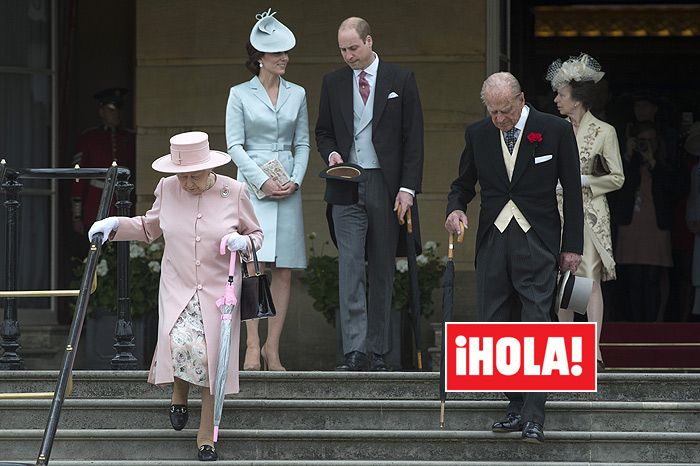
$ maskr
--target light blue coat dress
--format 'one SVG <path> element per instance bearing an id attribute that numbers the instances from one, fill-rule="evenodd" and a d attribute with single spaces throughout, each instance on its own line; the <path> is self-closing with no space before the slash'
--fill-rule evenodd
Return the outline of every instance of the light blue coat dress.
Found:
<path id="1" fill-rule="evenodd" d="M 226 127 L 227 149 L 238 169 L 237 180 L 260 188 L 269 177 L 259 167 L 271 159 L 277 159 L 289 174 L 292 181 L 301 187 L 307 167 L 310 147 L 309 138 L 307 105 L 305 91 L 302 87 L 280 78 L 277 106 L 273 106 L 269 97 L 259 78 L 255 76 L 250 81 L 231 87 L 226 113 Z M 249 194 L 264 235 L 263 247 L 257 252 L 259 261 L 275 263 L 278 268 L 305 268 L 307 263 L 301 197 L 301 188 L 284 200 L 258 199 L 249 186 Z"/>

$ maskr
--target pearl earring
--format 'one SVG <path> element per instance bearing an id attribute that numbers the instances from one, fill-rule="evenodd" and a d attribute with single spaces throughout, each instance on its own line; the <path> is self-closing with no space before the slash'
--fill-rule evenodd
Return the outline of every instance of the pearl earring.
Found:
<path id="1" fill-rule="evenodd" d="M 262 68 L 263 66 L 262 62 L 259 62 L 259 68 Z"/>

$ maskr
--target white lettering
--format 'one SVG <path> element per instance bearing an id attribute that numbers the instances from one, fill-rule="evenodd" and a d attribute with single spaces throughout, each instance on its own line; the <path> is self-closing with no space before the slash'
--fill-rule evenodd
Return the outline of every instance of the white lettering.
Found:
<path id="1" fill-rule="evenodd" d="M 519 340 L 512 337 L 506 337 L 499 339 L 496 345 L 496 366 L 499 373 L 506 376 L 511 376 L 515 374 L 519 371 L 521 363 L 520 359 L 521 347 Z"/>
<path id="2" fill-rule="evenodd" d="M 483 338 L 483 348 L 479 345 L 481 338 L 477 337 L 469 337 L 469 375 L 489 375 L 493 375 L 493 338 L 489 337 Z M 480 368 L 482 362 L 483 364 L 483 372 L 480 374 Z"/>
<path id="3" fill-rule="evenodd" d="M 467 359 L 466 355 L 467 351 L 465 347 L 466 343 L 466 337 L 460 335 L 455 338 L 455 343 L 458 347 L 456 351 L 456 375 L 467 375 Z"/>
<path id="4" fill-rule="evenodd" d="M 569 375 L 569 369 L 565 341 L 563 337 L 550 337 L 548 339 L 542 366 L 542 375 L 551 375 L 554 370 L 558 371 L 560 375 Z"/>
<path id="5" fill-rule="evenodd" d="M 524 375 L 540 375 L 540 366 L 534 363 L 535 352 L 534 347 L 534 337 L 524 337 L 524 369 L 523 371 Z"/>

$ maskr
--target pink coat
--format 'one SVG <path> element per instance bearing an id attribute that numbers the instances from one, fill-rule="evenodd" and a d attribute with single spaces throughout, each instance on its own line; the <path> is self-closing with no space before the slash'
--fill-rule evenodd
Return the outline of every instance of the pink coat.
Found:
<path id="1" fill-rule="evenodd" d="M 158 340 L 148 380 L 154 384 L 173 383 L 173 367 L 169 335 L 177 319 L 196 291 L 199 295 L 206 339 L 209 381 L 213 380 L 216 374 L 221 320 L 216 301 L 223 294 L 228 275 L 229 254 L 221 255 L 218 250 L 222 236 L 235 231 L 251 238 L 259 250 L 263 240 L 263 234 L 256 217 L 245 185 L 229 177 L 217 174 L 216 183 L 201 195 L 193 195 L 182 189 L 176 175 L 161 179 L 154 192 L 156 199 L 151 209 L 143 216 L 119 218 L 119 227 L 113 241 L 136 240 L 150 243 L 162 235 L 165 242 L 159 288 L 159 311 Z M 235 309 L 233 319 L 228 378 L 226 382 L 225 393 L 237 393 L 239 389 L 239 355 L 240 320 Z M 235 282 L 237 297 L 240 297 L 241 274 L 239 266 Z"/>

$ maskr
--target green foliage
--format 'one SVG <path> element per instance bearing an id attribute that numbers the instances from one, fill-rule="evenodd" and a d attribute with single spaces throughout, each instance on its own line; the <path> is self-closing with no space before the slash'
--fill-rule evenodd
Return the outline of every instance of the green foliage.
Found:
<path id="1" fill-rule="evenodd" d="M 158 312 L 158 296 L 159 290 L 160 268 L 164 245 L 160 240 L 149 244 L 139 242 L 131 242 L 129 253 L 129 292 L 131 316 L 138 317 L 145 314 Z M 117 303 L 117 278 L 116 247 L 115 243 L 110 242 L 104 245 L 96 270 L 98 281 L 98 288 L 90 298 L 89 305 L 90 309 L 105 308 L 116 313 Z M 73 260 L 79 262 L 73 270 L 73 286 L 78 287 L 85 267 L 85 261 Z"/>
<path id="2" fill-rule="evenodd" d="M 423 253 L 417 256 L 418 274 L 421 312 L 424 317 L 430 317 L 433 313 L 433 302 L 432 295 L 434 289 L 440 286 L 446 263 L 446 257 L 439 256 L 438 252 L 439 244 L 428 240 L 423 247 Z M 410 292 L 411 293 L 407 259 L 401 258 L 396 261 L 396 271 L 394 283 L 393 298 L 393 305 L 396 310 L 409 311 Z"/>
<path id="3" fill-rule="evenodd" d="M 335 325 L 335 312 L 339 305 L 338 284 L 338 257 L 325 255 L 324 250 L 329 243 L 325 242 L 320 251 L 316 251 L 314 241 L 317 235 L 313 232 L 308 236 L 311 244 L 307 269 L 303 273 L 301 281 L 306 287 L 308 293 L 314 300 L 313 308 L 321 312 L 330 324 Z M 432 298 L 433 290 L 439 286 L 445 269 L 446 257 L 440 257 L 438 253 L 438 244 L 429 240 L 424 246 L 422 254 L 417 257 L 419 283 L 422 315 L 429 318 L 433 312 L 433 302 Z M 403 258 L 397 260 L 393 294 L 393 305 L 396 310 L 409 311 L 410 288 L 407 259 Z"/>
<path id="4" fill-rule="evenodd" d="M 335 325 L 335 311 L 339 306 L 338 277 L 338 258 L 334 256 L 323 255 L 325 246 L 329 245 L 328 240 L 324 243 L 318 255 L 314 246 L 315 232 L 308 235 L 311 243 L 307 269 L 303 273 L 300 280 L 306 287 L 309 294 L 314 300 L 313 308 L 321 312 L 330 324 Z"/>

